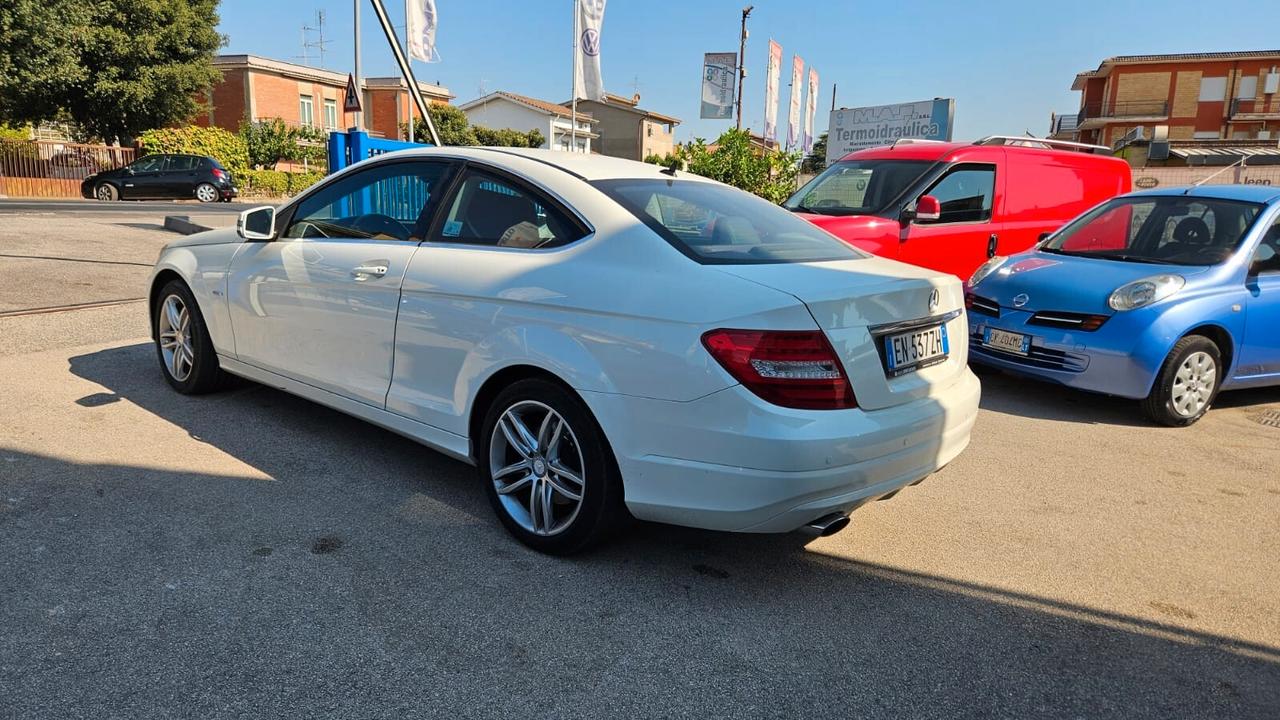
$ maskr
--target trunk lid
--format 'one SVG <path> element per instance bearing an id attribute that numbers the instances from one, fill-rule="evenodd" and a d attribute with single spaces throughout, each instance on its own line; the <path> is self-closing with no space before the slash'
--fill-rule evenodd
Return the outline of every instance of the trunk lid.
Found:
<path id="1" fill-rule="evenodd" d="M 878 258 L 830 262 L 716 266 L 720 271 L 793 295 L 805 304 L 841 359 L 860 407 L 869 410 L 885 408 L 927 397 L 948 387 L 962 376 L 967 362 L 967 331 L 962 286 L 953 276 Z M 949 345 L 948 357 L 943 362 L 895 377 L 887 375 L 882 354 L 885 327 L 951 315 L 945 322 Z M 931 309 L 931 295 L 937 290 L 937 304 Z"/>

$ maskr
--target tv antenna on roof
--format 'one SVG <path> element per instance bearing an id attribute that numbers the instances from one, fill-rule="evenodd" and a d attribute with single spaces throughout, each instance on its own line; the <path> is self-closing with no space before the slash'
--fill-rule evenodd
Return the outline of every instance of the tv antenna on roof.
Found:
<path id="1" fill-rule="evenodd" d="M 302 55 L 294 57 L 300 57 L 305 65 L 310 63 L 310 50 L 315 48 L 318 52 L 320 66 L 325 67 L 325 52 L 330 41 L 324 37 L 325 12 L 321 10 L 316 10 L 315 27 L 302 25 Z M 315 39 L 311 38 L 310 33 L 315 33 Z"/>

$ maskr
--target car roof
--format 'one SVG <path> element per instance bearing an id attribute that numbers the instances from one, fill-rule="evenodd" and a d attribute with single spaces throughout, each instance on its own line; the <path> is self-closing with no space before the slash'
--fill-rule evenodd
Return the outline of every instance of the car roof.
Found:
<path id="1" fill-rule="evenodd" d="M 425 146 L 381 155 L 378 158 L 435 157 L 462 158 L 502 165 L 528 167 L 532 163 L 547 169 L 553 168 L 587 181 L 611 179 L 648 179 L 671 180 L 672 176 L 663 172 L 664 167 L 654 164 L 595 154 L 576 153 L 558 150 L 502 147 L 452 146 L 433 147 Z M 675 179 L 706 181 L 706 178 L 678 170 Z"/>
<path id="2" fill-rule="evenodd" d="M 1223 184 L 1221 185 L 1207 185 L 1188 187 L 1174 187 L 1143 190 L 1130 193 L 1122 197 L 1179 196 L 1184 196 L 1243 201 L 1261 203 L 1269 203 L 1280 200 L 1280 188 L 1261 185 Z"/>
<path id="3" fill-rule="evenodd" d="M 979 144 L 968 142 L 939 142 L 905 141 L 895 144 L 861 150 L 845 155 L 841 160 L 875 159 L 880 160 L 895 159 L 937 162 L 974 161 L 990 161 L 1004 156 L 1005 152 L 1044 156 L 1073 163 L 1124 163 L 1124 161 L 1109 155 L 1102 155 L 1086 152 L 1013 144 Z M 1036 138 L 1028 138 L 1026 142 L 1034 142 Z"/>

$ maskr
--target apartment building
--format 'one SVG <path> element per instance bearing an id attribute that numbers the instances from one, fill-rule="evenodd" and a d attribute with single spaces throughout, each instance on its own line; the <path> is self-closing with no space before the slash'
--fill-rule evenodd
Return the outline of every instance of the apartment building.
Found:
<path id="1" fill-rule="evenodd" d="M 680 119 L 638 107 L 640 95 L 636 94 L 629 98 L 608 93 L 604 101 L 578 100 L 578 112 L 587 112 L 598 121 L 594 129 L 599 136 L 595 147 L 601 154 L 628 159 L 641 160 L 650 155 L 666 156 L 674 150 L 674 127 L 680 123 Z M 564 106 L 569 107 L 572 102 L 564 102 Z"/>
<path id="2" fill-rule="evenodd" d="M 235 132 L 243 119 L 252 121 L 279 118 L 291 125 L 315 127 L 324 130 L 346 129 L 354 124 L 354 113 L 346 113 L 341 106 L 348 78 L 346 73 L 251 55 L 222 55 L 214 58 L 214 65 L 222 72 L 222 80 L 210 90 L 207 112 L 196 119 L 197 124 L 221 127 Z M 412 101 L 405 81 L 399 76 L 364 78 L 361 84 L 365 126 L 372 135 L 394 139 L 401 138 L 400 125 L 408 122 Z M 445 87 L 419 82 L 420 91 L 428 102 L 447 103 L 454 97 Z"/>
<path id="3" fill-rule="evenodd" d="M 1070 89 L 1080 91 L 1080 106 L 1076 112 L 1057 114 L 1051 117 L 1051 137 L 1118 147 L 1135 140 L 1189 141 L 1193 140 L 1264 141 L 1280 139 L 1280 50 L 1120 56 L 1104 59 L 1096 69 L 1078 73 Z"/>

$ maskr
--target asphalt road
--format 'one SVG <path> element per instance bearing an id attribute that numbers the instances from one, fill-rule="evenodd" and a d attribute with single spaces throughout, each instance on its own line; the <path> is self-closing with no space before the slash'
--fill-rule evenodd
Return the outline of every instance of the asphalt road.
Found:
<path id="1" fill-rule="evenodd" d="M 133 215 L 200 214 L 237 214 L 246 209 L 257 206 L 257 203 L 234 202 L 230 203 L 201 203 L 194 201 L 133 201 L 103 202 L 92 200 L 69 199 L 59 200 L 22 199 L 0 199 L 0 214 L 56 213 L 63 216 L 117 214 Z"/>
<path id="2" fill-rule="evenodd" d="M 297 717 L 601 717 L 1276 718 L 1280 702 L 1280 431 L 1259 421 L 1280 413 L 1280 391 L 1229 394 L 1193 429 L 1175 430 L 1146 426 L 1132 403 L 1078 394 L 998 375 L 984 375 L 984 406 L 970 447 L 952 466 L 892 499 L 857 511 L 848 530 L 830 538 L 728 535 L 644 524 L 593 554 L 566 560 L 538 556 L 509 539 L 491 513 L 472 469 L 384 431 L 277 391 L 246 383 L 217 395 L 189 399 L 173 393 L 160 377 L 141 304 L 0 318 L 0 718 Z M 150 261 L 165 235 L 123 239 L 116 260 Z M 42 252 L 67 256 L 93 247 L 69 229 Z M 0 250 L 28 224 L 33 218 L 0 219 Z M 0 289 L 16 268 L 0 260 Z"/>

